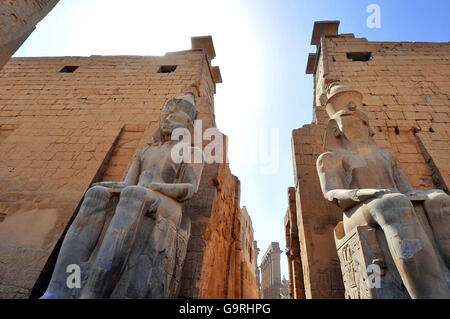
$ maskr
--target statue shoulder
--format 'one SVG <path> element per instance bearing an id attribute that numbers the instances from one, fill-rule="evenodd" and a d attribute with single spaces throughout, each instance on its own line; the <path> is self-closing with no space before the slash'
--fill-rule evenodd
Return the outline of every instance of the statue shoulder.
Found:
<path id="1" fill-rule="evenodd" d="M 384 149 L 379 148 L 380 152 L 383 156 L 385 158 L 389 160 L 389 161 L 396 162 L 397 160 L 397 159 L 395 155 L 392 151 Z"/>
<path id="2" fill-rule="evenodd" d="M 319 167 L 327 167 L 330 165 L 335 165 L 335 164 L 340 162 L 341 160 L 343 155 L 338 151 L 330 151 L 328 152 L 322 153 L 317 159 L 316 163 L 318 168 Z"/>
<path id="3" fill-rule="evenodd" d="M 141 160 L 145 158 L 145 155 L 150 153 L 156 149 L 157 147 L 157 146 L 153 144 L 152 145 L 148 145 L 141 148 L 134 154 L 140 158 L 138 159 L 142 159 Z"/>

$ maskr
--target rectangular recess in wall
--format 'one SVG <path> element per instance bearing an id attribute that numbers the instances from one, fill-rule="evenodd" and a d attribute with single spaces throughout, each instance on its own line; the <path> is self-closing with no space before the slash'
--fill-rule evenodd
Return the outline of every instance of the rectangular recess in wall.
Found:
<path id="1" fill-rule="evenodd" d="M 72 73 L 80 66 L 65 66 L 58 72 L 65 73 Z"/>
<path id="2" fill-rule="evenodd" d="M 161 67 L 159 68 L 157 73 L 171 73 L 175 71 L 177 67 L 177 65 L 161 65 L 163 66 L 159 66 Z"/>
<path id="3" fill-rule="evenodd" d="M 372 57 L 372 53 L 370 52 L 347 52 L 347 58 L 352 60 L 353 61 L 369 61 Z"/>

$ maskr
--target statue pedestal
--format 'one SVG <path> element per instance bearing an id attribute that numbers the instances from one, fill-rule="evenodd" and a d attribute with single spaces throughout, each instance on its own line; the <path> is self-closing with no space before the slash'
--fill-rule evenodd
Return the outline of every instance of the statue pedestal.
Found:
<path id="1" fill-rule="evenodd" d="M 389 253 L 388 247 L 382 230 L 367 226 L 359 226 L 352 230 L 349 234 L 345 235 L 342 222 L 339 222 L 334 231 L 335 241 L 344 281 L 346 299 L 410 299 L 409 295 L 405 287 L 402 282 L 401 278 Z M 367 268 L 372 264 L 376 264 L 380 267 L 381 271 L 379 283 L 379 288 L 374 286 L 375 280 L 373 280 L 375 274 Z"/>
<path id="2" fill-rule="evenodd" d="M 388 247 L 383 231 L 381 229 L 368 226 L 359 226 L 352 230 L 349 234 L 345 234 L 342 222 L 339 222 L 334 231 L 335 242 L 339 259 L 345 288 L 345 297 L 348 299 L 409 299 L 410 297 L 403 283 L 391 256 Z M 427 214 L 423 206 L 424 196 L 410 196 L 409 199 L 413 205 L 415 214 L 435 248 L 438 249 Z M 380 266 L 381 270 L 380 284 L 378 289 L 371 284 L 374 280 L 370 280 L 369 276 L 374 276 L 372 271 L 367 271 L 370 264 L 376 264 Z M 441 259 L 441 267 L 446 267 Z"/>

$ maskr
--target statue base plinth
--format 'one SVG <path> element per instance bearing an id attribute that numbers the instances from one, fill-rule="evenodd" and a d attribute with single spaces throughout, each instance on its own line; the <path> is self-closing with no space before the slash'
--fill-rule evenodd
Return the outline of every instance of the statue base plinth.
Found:
<path id="1" fill-rule="evenodd" d="M 339 222 L 334 231 L 335 241 L 344 281 L 346 299 L 410 299 L 409 295 L 396 268 L 393 260 L 389 253 L 387 243 L 382 230 L 367 226 L 361 226 L 355 227 L 349 234 L 344 235 L 343 223 Z M 372 270 L 377 267 L 370 267 L 371 264 L 378 265 L 381 271 L 377 282 L 376 273 Z"/>

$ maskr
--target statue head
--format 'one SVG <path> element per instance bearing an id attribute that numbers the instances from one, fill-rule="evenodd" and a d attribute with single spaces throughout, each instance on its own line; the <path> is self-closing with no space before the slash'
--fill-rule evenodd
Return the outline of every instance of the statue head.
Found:
<path id="1" fill-rule="evenodd" d="M 362 94 L 358 91 L 347 86 L 341 85 L 337 83 L 333 83 L 328 87 L 326 110 L 330 118 L 327 127 L 324 144 L 324 148 L 330 150 L 343 147 L 342 141 L 353 143 L 369 143 L 371 136 L 375 135 L 370 126 L 368 116 L 360 108 L 362 105 Z"/>
<path id="2" fill-rule="evenodd" d="M 196 106 L 196 99 L 193 93 L 190 92 L 183 95 L 177 97 L 169 101 L 166 105 L 162 113 L 160 123 L 160 128 L 163 134 L 171 134 L 174 129 L 182 127 L 189 129 L 192 125 L 197 116 Z"/>
<path id="3" fill-rule="evenodd" d="M 164 140 L 169 140 L 173 131 L 177 128 L 187 128 L 191 132 L 193 132 L 193 125 L 198 113 L 196 109 L 196 98 L 193 92 L 188 92 L 167 102 L 162 112 L 160 119 L 160 127 L 154 134 L 150 143 L 157 142 L 161 142 Z"/>

